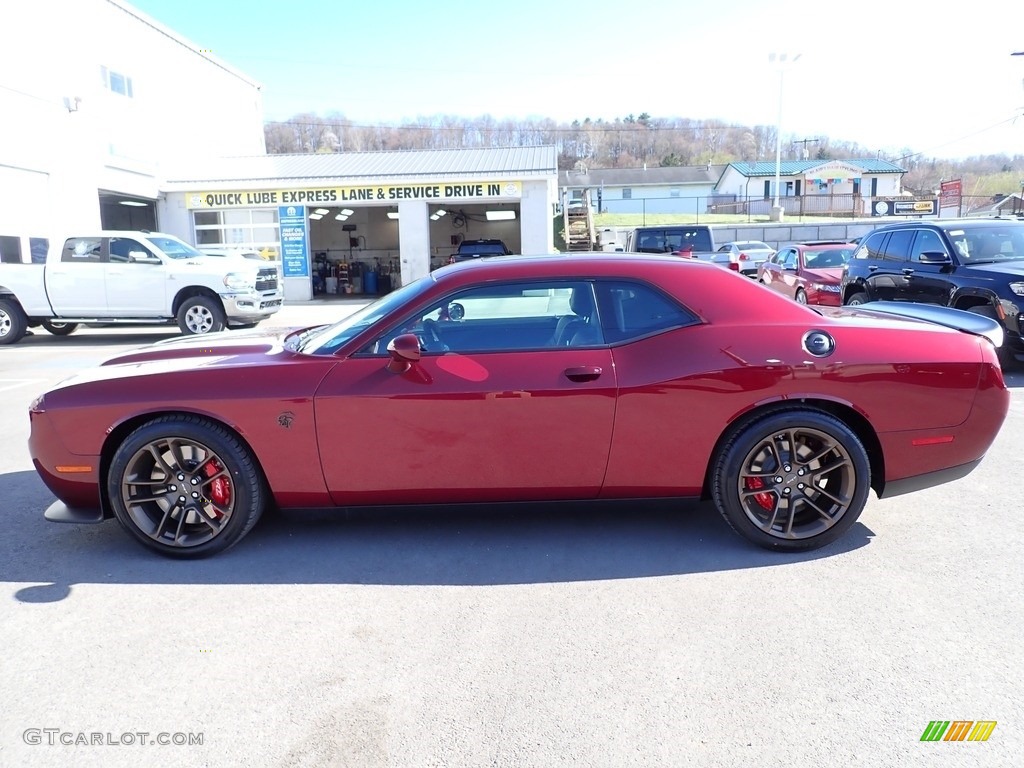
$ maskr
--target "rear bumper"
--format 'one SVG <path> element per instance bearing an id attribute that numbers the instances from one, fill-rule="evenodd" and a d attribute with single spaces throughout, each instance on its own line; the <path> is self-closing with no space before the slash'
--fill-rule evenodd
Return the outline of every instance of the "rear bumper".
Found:
<path id="1" fill-rule="evenodd" d="M 911 477 L 887 482 L 879 498 L 889 498 L 921 490 L 963 478 L 975 469 L 981 463 L 982 457 L 973 461 L 964 464 Z"/>

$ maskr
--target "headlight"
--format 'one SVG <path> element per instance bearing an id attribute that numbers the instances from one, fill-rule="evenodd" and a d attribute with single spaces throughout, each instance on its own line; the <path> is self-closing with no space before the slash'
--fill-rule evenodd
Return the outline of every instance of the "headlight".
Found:
<path id="1" fill-rule="evenodd" d="M 816 283 L 812 283 L 812 287 L 817 291 L 822 292 L 839 293 L 839 285 L 833 284 Z"/>
<path id="2" fill-rule="evenodd" d="M 1009 284 L 1009 288 L 1013 291 L 1013 293 L 1020 296 L 1024 296 L 1024 282 L 1015 282 Z"/>
<path id="3" fill-rule="evenodd" d="M 255 275 L 250 273 L 241 273 L 234 272 L 226 274 L 223 280 L 225 286 L 233 290 L 255 289 Z"/>

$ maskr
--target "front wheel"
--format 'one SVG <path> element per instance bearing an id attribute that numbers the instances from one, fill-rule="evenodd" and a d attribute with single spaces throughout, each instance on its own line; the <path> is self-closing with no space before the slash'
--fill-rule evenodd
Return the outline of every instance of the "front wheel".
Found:
<path id="1" fill-rule="evenodd" d="M 857 435 L 842 421 L 824 412 L 803 409 L 774 412 L 743 425 L 730 436 L 715 459 L 712 472 L 712 496 L 717 509 L 735 531 L 750 541 L 765 548 L 783 551 L 810 550 L 829 544 L 848 530 L 858 518 L 866 502 L 870 486 L 870 466 L 866 450 Z"/>
<path id="2" fill-rule="evenodd" d="M 107 493 L 115 516 L 127 532 L 149 549 L 170 557 L 188 559 L 209 556 L 233 546 L 249 532 L 262 514 L 266 501 L 263 478 L 254 458 L 240 440 L 222 427 L 197 417 L 185 416 L 165 416 L 153 420 L 133 431 L 115 451 L 107 477 Z"/>
<path id="3" fill-rule="evenodd" d="M 795 301 L 800 304 L 807 305 L 808 303 L 807 295 L 803 289 L 797 289 L 795 296 Z"/>
<path id="4" fill-rule="evenodd" d="M 1013 353 L 1007 345 L 1004 337 L 1004 342 L 996 351 L 1002 370 L 1007 371 L 1012 371 L 1021 367 Z M 984 316 L 997 322 L 1003 324 L 998 318 L 995 309 L 990 305 L 978 305 L 980 306 L 969 307 L 966 311 Z"/>
<path id="5" fill-rule="evenodd" d="M 862 292 L 854 292 L 848 296 L 845 302 L 845 305 L 850 306 L 856 306 L 868 303 L 868 297 L 866 293 Z"/>
<path id="6" fill-rule="evenodd" d="M 217 301 L 206 296 L 195 296 L 184 301 L 177 314 L 177 320 L 180 330 L 185 334 L 199 335 L 224 331 L 226 324 L 225 313 Z"/>
<path id="7" fill-rule="evenodd" d="M 67 336 L 74 332 L 78 327 L 78 323 L 69 323 L 44 320 L 41 325 L 51 334 L 59 336 Z"/>

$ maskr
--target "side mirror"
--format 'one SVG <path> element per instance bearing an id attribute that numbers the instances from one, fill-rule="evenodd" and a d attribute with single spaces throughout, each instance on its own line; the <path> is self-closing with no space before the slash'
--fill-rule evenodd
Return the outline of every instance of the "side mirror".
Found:
<path id="1" fill-rule="evenodd" d="M 129 263 L 145 263 L 156 264 L 161 263 L 159 259 L 143 251 L 130 251 L 128 254 L 128 259 Z"/>
<path id="2" fill-rule="evenodd" d="M 449 305 L 448 310 L 449 318 L 453 321 L 460 321 L 464 319 L 465 315 L 465 309 L 463 305 L 457 302 L 453 302 Z"/>
<path id="3" fill-rule="evenodd" d="M 951 264 L 952 262 L 951 257 L 943 251 L 929 251 L 927 252 L 922 252 L 919 256 L 919 262 L 926 264 Z"/>
<path id="4" fill-rule="evenodd" d="M 388 343 L 387 349 L 390 359 L 386 367 L 389 372 L 399 374 L 407 372 L 412 364 L 418 362 L 421 358 L 421 350 L 419 340 L 415 334 L 407 333 L 396 337 Z"/>

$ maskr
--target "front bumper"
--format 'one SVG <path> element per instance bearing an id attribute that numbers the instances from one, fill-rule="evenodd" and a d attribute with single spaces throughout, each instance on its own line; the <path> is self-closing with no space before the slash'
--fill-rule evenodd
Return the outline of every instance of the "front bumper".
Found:
<path id="1" fill-rule="evenodd" d="M 283 296 L 278 292 L 264 294 L 256 293 L 229 293 L 221 296 L 227 318 L 230 322 L 257 322 L 271 316 L 281 309 L 283 302 Z"/>

